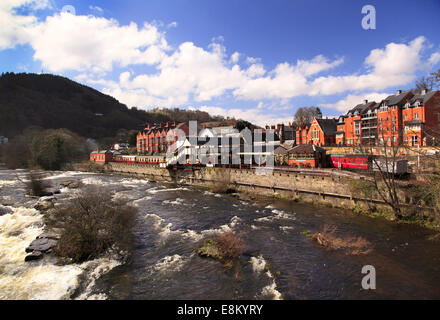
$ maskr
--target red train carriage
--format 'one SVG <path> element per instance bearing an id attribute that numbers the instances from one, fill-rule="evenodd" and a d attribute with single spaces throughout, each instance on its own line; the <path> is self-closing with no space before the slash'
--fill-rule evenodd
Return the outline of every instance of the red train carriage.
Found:
<path id="1" fill-rule="evenodd" d="M 372 155 L 355 155 L 339 154 L 341 155 L 335 154 L 331 154 L 330 157 L 331 165 L 336 168 L 346 169 L 359 170 L 367 170 L 371 167 L 372 159 Z"/>

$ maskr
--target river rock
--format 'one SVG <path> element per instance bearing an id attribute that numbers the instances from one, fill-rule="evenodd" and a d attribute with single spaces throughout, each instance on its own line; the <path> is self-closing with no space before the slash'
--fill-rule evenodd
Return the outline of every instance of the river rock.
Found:
<path id="1" fill-rule="evenodd" d="M 13 210 L 7 207 L 0 205 L 0 216 L 7 214 L 9 214 L 13 212 Z"/>
<path id="2" fill-rule="evenodd" d="M 36 210 L 41 211 L 47 211 L 55 207 L 54 206 L 53 200 L 42 200 L 40 199 L 36 205 L 34 207 Z"/>
<path id="3" fill-rule="evenodd" d="M 48 195 L 52 195 L 59 194 L 62 192 L 57 188 L 48 188 L 46 191 Z"/>
<path id="4" fill-rule="evenodd" d="M 66 181 L 61 183 L 60 182 L 60 186 L 72 189 L 76 189 L 81 187 L 82 185 L 83 184 L 79 181 Z"/>
<path id="5" fill-rule="evenodd" d="M 45 239 L 59 240 L 60 238 L 60 233 L 57 232 L 53 230 L 47 230 L 49 231 L 45 231 L 36 238 L 37 239 L 42 239 L 47 238 Z"/>
<path id="6" fill-rule="evenodd" d="M 39 251 L 33 251 L 33 252 L 26 256 L 25 258 L 25 262 L 33 261 L 41 259 L 43 257 L 43 253 Z"/>
<path id="7" fill-rule="evenodd" d="M 37 238 L 37 239 L 33 241 L 30 245 L 30 246 L 25 249 L 26 252 L 31 252 L 38 251 L 44 253 L 46 253 L 54 247 L 56 246 L 57 242 L 56 240 L 48 238 Z"/>

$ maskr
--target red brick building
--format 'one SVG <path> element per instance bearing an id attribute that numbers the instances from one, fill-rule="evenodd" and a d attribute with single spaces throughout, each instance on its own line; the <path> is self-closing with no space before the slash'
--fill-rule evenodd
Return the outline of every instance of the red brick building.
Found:
<path id="1" fill-rule="evenodd" d="M 326 165 L 326 150 L 317 146 L 309 144 L 302 144 L 304 145 L 299 145 L 287 151 L 288 157 L 288 162 L 289 166 L 296 167 L 312 168 L 325 167 Z"/>
<path id="2" fill-rule="evenodd" d="M 336 119 L 330 119 L 314 118 L 314 119 L 308 131 L 307 136 L 306 143 L 315 145 L 320 146 L 329 145 L 333 145 L 336 143 L 336 139 L 337 123 Z"/>
<path id="3" fill-rule="evenodd" d="M 149 125 L 143 130 L 138 133 L 137 138 L 137 152 L 140 154 L 165 153 L 171 145 L 177 141 L 179 134 L 183 134 L 188 137 L 189 131 L 189 127 L 184 123 L 168 122 L 164 124 L 152 125 L 154 126 Z M 167 142 L 167 136 L 172 137 Z"/>
<path id="4" fill-rule="evenodd" d="M 296 132 L 296 144 L 299 145 L 303 144 L 307 144 L 308 142 L 307 138 L 308 134 L 309 127 L 306 125 L 301 125 L 297 127 Z"/>
<path id="5" fill-rule="evenodd" d="M 98 164 L 105 164 L 109 162 L 113 159 L 113 155 L 110 151 L 106 150 L 98 150 L 100 149 L 97 150 L 90 153 L 90 161 L 91 161 Z"/>
<path id="6" fill-rule="evenodd" d="M 341 117 L 338 122 L 338 139 L 337 144 L 348 145 L 358 145 L 363 144 L 362 138 L 363 128 L 362 125 L 367 123 L 364 119 L 368 118 L 370 121 L 372 116 L 376 117 L 374 109 L 377 103 L 365 100 L 363 104 L 359 104 L 352 109 L 348 111 L 344 117 L 342 122 Z M 371 127 L 370 124 L 363 129 L 370 131 L 371 131 Z M 341 136 L 341 132 L 343 132 L 343 139 Z M 373 129 L 375 132 L 376 128 Z M 368 132 L 365 133 L 369 134 Z"/>
<path id="7" fill-rule="evenodd" d="M 403 144 L 410 146 L 425 146 L 438 145 L 440 136 L 440 91 L 422 91 L 421 94 L 414 95 L 411 99 L 406 102 L 402 109 L 403 137 Z"/>
<path id="8" fill-rule="evenodd" d="M 377 112 L 377 119 L 378 141 L 379 144 L 385 144 L 389 146 L 402 144 L 403 140 L 403 123 L 402 112 L 403 106 L 415 95 L 410 91 L 404 91 L 398 90 L 396 94 L 388 97 L 380 102 Z"/>

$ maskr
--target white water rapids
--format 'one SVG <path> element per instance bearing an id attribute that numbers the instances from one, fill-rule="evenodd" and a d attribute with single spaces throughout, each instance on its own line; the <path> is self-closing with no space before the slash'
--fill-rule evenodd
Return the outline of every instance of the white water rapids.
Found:
<path id="1" fill-rule="evenodd" d="M 7 211 L 5 215 L 0 215 L 0 300 L 32 300 L 43 299 L 47 300 L 64 299 L 69 299 L 79 285 L 79 276 L 86 272 L 88 276 L 88 285 L 79 298 L 83 299 L 106 298 L 102 295 L 98 296 L 87 293 L 97 278 L 119 264 L 115 261 L 103 258 L 81 264 L 76 264 L 60 266 L 54 264 L 54 261 L 46 260 L 31 262 L 24 261 L 27 254 L 25 250 L 36 237 L 42 233 L 44 228 L 43 217 L 40 212 L 32 208 L 7 206 L 0 205 L 0 211 Z M 0 180 L 0 187 L 13 186 L 18 182 L 13 180 Z"/>

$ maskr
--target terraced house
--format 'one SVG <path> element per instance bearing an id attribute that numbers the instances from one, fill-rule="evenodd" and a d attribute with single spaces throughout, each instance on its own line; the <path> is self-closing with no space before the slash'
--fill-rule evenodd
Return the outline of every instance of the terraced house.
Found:
<path id="1" fill-rule="evenodd" d="M 297 133 L 297 144 L 312 144 L 321 146 L 335 144 L 339 146 L 366 145 L 388 145 L 427 146 L 440 145 L 440 91 L 423 91 L 419 94 L 415 94 L 411 91 L 404 91 L 398 90 L 395 94 L 389 96 L 378 103 L 367 100 L 351 109 L 332 123 L 329 119 L 315 119 L 310 128 L 306 127 L 298 128 Z"/>
<path id="2" fill-rule="evenodd" d="M 185 134 L 183 135 L 188 136 L 189 130 L 188 126 L 184 123 L 169 122 L 162 124 L 163 123 L 152 125 L 152 126 L 148 124 L 146 128 L 138 133 L 137 138 L 137 153 L 142 154 L 165 153 L 177 140 L 180 134 Z"/>

